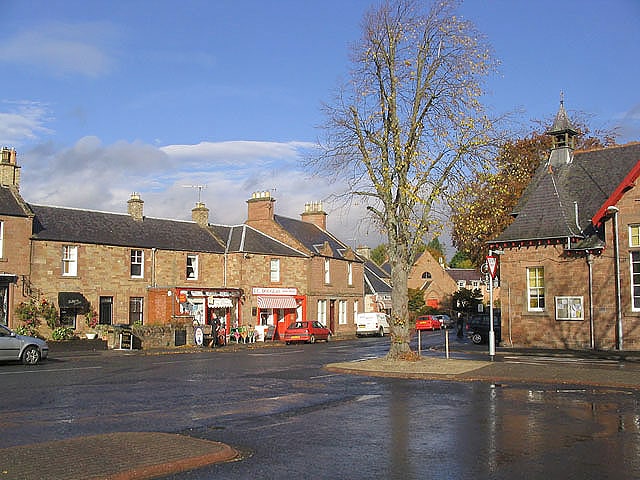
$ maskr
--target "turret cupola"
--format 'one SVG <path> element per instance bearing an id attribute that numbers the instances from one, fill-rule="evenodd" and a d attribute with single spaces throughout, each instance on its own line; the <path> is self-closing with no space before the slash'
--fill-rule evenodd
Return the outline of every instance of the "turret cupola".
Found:
<path id="1" fill-rule="evenodd" d="M 575 138 L 579 133 L 572 125 L 565 110 L 563 98 L 561 98 L 559 109 L 557 113 L 552 127 L 545 134 L 553 136 L 553 144 L 550 156 L 547 164 L 552 167 L 557 167 L 571 163 L 573 158 L 573 151 L 575 148 Z"/>

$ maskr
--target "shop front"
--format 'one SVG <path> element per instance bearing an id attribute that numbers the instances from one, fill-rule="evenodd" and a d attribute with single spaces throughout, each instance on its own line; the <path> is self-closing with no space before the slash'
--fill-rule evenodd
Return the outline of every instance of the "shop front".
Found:
<path id="1" fill-rule="evenodd" d="M 220 325 L 228 335 L 232 328 L 236 328 L 242 324 L 240 304 L 243 292 L 241 289 L 198 289 L 176 288 L 174 292 L 178 307 L 175 317 L 192 320 L 193 326 Z"/>
<path id="2" fill-rule="evenodd" d="M 278 340 L 283 338 L 284 332 L 289 324 L 295 321 L 304 319 L 306 316 L 306 297 L 298 294 L 297 288 L 254 287 L 252 291 L 253 298 L 256 306 L 251 310 L 255 311 L 256 321 L 256 329 L 263 338 L 269 340 Z"/>

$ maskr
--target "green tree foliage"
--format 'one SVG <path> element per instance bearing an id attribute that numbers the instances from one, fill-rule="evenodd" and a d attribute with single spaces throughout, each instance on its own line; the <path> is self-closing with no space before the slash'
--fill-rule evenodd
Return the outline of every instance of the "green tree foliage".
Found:
<path id="1" fill-rule="evenodd" d="M 464 251 L 458 250 L 452 258 L 449 264 L 450 268 L 461 268 L 465 269 L 478 268 L 473 263 L 468 254 Z"/>
<path id="2" fill-rule="evenodd" d="M 459 250 L 467 252 L 474 265 L 481 265 L 487 253 L 486 243 L 503 231 L 514 220 L 511 215 L 523 193 L 539 166 L 548 159 L 552 145 L 552 137 L 544 134 L 544 130 L 536 130 L 528 136 L 507 142 L 502 146 L 494 163 L 494 169 L 480 170 L 465 182 L 465 186 L 451 202 L 452 241 Z M 614 133 L 600 130 L 592 133 L 582 121 L 578 127 L 582 134 L 576 145 L 577 149 L 595 148 L 615 144 Z"/>
<path id="3" fill-rule="evenodd" d="M 410 312 L 416 315 L 420 313 L 424 308 L 426 306 L 423 294 L 423 292 L 419 289 L 408 288 L 408 308 Z"/>
<path id="4" fill-rule="evenodd" d="M 446 263 L 445 258 L 446 260 L 446 255 L 445 248 L 440 242 L 438 237 L 434 237 L 426 246 L 426 250 L 427 250 L 437 262 L 440 259 L 442 259 L 443 263 Z"/>
<path id="5" fill-rule="evenodd" d="M 371 250 L 371 260 L 379 266 L 383 265 L 387 260 L 387 248 L 385 244 L 381 244 Z"/>
<path id="6" fill-rule="evenodd" d="M 485 78 L 494 71 L 496 65 L 486 40 L 471 23 L 457 15 L 458 0 L 435 0 L 429 4 L 421 0 L 386 0 L 366 14 L 362 23 L 362 38 L 354 45 L 350 78 L 337 94 L 333 103 L 325 105 L 326 121 L 322 153 L 309 163 L 318 172 L 329 172 L 342 182 L 347 181 L 345 198 L 366 205 L 371 221 L 386 235 L 392 285 L 391 346 L 387 357 L 393 359 L 411 357 L 407 281 L 410 268 L 427 234 L 432 235 L 440 228 L 442 221 L 437 208 L 448 194 L 460 184 L 460 176 L 471 169 L 494 148 L 493 125 L 480 102 Z"/>

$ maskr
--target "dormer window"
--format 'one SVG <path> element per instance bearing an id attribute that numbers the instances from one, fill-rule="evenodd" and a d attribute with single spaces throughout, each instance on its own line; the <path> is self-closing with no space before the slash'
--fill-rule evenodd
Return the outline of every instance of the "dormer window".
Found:
<path id="1" fill-rule="evenodd" d="M 423 279 L 428 279 L 432 278 L 432 274 L 431 276 L 430 272 L 424 272 L 423 271 L 421 279 L 422 278 Z"/>

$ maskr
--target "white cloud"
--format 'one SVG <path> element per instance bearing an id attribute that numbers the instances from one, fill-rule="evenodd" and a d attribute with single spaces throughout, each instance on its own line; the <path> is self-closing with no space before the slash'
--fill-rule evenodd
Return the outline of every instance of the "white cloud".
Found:
<path id="1" fill-rule="evenodd" d="M 0 61 L 22 64 L 38 68 L 44 68 L 58 75 L 77 74 L 93 77 L 101 76 L 109 72 L 113 67 L 113 60 L 107 52 L 107 45 L 116 36 L 113 28 L 107 24 L 98 22 L 86 23 L 68 23 L 56 22 L 42 25 L 30 30 L 22 31 L 12 37 L 0 42 Z"/>
<path id="2" fill-rule="evenodd" d="M 223 142 L 201 142 L 195 145 L 172 145 L 161 147 L 162 151 L 174 158 L 199 162 L 205 161 L 236 166 L 240 163 L 247 164 L 253 164 L 258 160 L 272 159 L 287 160 L 294 160 L 299 158 L 301 148 L 314 148 L 313 144 L 298 142 L 281 143 L 275 142 L 243 141 L 225 141 Z"/>
<path id="3" fill-rule="evenodd" d="M 210 209 L 210 222 L 224 224 L 240 224 L 246 220 L 246 202 L 254 191 L 270 190 L 276 201 L 276 214 L 296 218 L 303 212 L 305 203 L 312 201 L 324 201 L 325 210 L 329 213 L 328 224 L 329 230 L 342 240 L 353 246 L 366 242 L 374 246 L 380 243 L 378 232 L 363 223 L 366 213 L 363 207 L 355 205 L 348 209 L 327 200 L 344 186 L 310 176 L 300 165 L 301 151 L 310 146 L 305 143 L 247 142 L 206 142 L 196 145 L 167 146 L 160 148 L 139 142 L 120 142 L 105 146 L 98 137 L 84 137 L 71 147 L 61 150 L 46 144 L 18 156 L 22 168 L 21 194 L 29 203 L 64 206 L 125 213 L 131 192 L 139 192 L 144 202 L 144 211 L 147 216 L 175 219 L 191 219 L 191 209 L 199 199 Z M 188 163 L 183 161 L 186 152 L 190 152 Z M 193 185 L 207 186 L 199 192 Z M 234 160 L 240 160 L 238 167 L 232 167 Z"/>
<path id="4" fill-rule="evenodd" d="M 5 145 L 9 145 L 18 147 L 27 141 L 36 139 L 39 135 L 51 133 L 51 130 L 44 126 L 49 117 L 49 112 L 45 104 L 34 102 L 25 102 L 4 102 L 9 105 L 8 112 L 0 112 L 0 144 Z"/>

